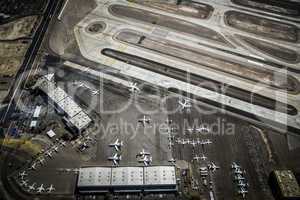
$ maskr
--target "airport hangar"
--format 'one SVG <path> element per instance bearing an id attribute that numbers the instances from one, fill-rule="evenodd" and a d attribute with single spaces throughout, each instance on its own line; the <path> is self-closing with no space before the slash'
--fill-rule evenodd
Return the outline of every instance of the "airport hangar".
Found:
<path id="1" fill-rule="evenodd" d="M 111 192 L 118 193 L 136 193 L 147 192 L 151 193 L 162 192 L 177 192 L 176 171 L 175 166 L 149 166 L 145 167 L 141 166 L 142 167 L 86 167 L 80 168 L 78 175 L 77 182 L 76 193 L 79 194 L 86 195 L 100 193 L 107 193 Z"/>

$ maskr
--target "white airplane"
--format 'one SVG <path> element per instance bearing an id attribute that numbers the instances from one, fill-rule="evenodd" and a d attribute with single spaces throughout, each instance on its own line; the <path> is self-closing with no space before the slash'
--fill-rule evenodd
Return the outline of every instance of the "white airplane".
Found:
<path id="1" fill-rule="evenodd" d="M 61 141 L 61 143 L 60 144 L 65 147 L 66 146 L 66 142 L 65 141 Z"/>
<path id="2" fill-rule="evenodd" d="M 170 126 L 162 128 L 161 129 L 161 130 L 169 134 L 173 134 L 172 133 L 177 131 L 177 129 L 173 127 L 168 127 Z"/>
<path id="3" fill-rule="evenodd" d="M 236 170 L 241 168 L 241 166 L 237 165 L 236 162 L 233 162 L 231 165 L 231 169 Z"/>
<path id="4" fill-rule="evenodd" d="M 167 161 L 175 165 L 176 161 L 176 159 L 172 158 L 169 160 Z"/>
<path id="5" fill-rule="evenodd" d="M 243 180 L 245 180 L 245 177 L 241 176 L 243 175 L 237 174 L 234 178 L 234 180 L 238 181 Z"/>
<path id="6" fill-rule="evenodd" d="M 147 125 L 145 124 L 150 124 L 151 119 L 146 117 L 144 114 L 143 118 L 139 119 L 138 122 L 142 123 L 143 126 Z"/>
<path id="7" fill-rule="evenodd" d="M 172 124 L 173 120 L 167 119 L 165 123 L 168 124 Z"/>
<path id="8" fill-rule="evenodd" d="M 170 141 L 174 140 L 175 136 L 171 134 L 168 134 L 168 140 Z"/>
<path id="9" fill-rule="evenodd" d="M 24 179 L 24 177 L 28 175 L 26 172 L 26 171 L 21 172 L 23 173 L 19 173 L 19 177 L 22 179 Z"/>
<path id="10" fill-rule="evenodd" d="M 235 174 L 239 174 L 242 175 L 246 172 L 244 171 L 243 171 L 239 168 L 237 169 L 235 169 L 234 172 Z"/>
<path id="11" fill-rule="evenodd" d="M 98 95 L 100 93 L 99 90 L 91 90 L 91 93 L 94 95 Z"/>
<path id="12" fill-rule="evenodd" d="M 241 188 L 246 188 L 250 185 L 249 184 L 244 182 L 243 180 L 239 180 L 237 186 Z"/>
<path id="13" fill-rule="evenodd" d="M 196 155 L 193 157 L 193 161 L 194 160 L 198 162 L 200 160 L 201 160 L 205 161 L 207 158 L 204 154 L 201 156 Z"/>
<path id="14" fill-rule="evenodd" d="M 44 185 L 42 184 L 41 183 L 40 187 L 37 188 L 37 193 L 39 193 L 39 194 L 45 191 Z"/>
<path id="15" fill-rule="evenodd" d="M 193 128 L 187 128 L 186 131 L 190 133 L 193 133 L 195 129 Z"/>
<path id="16" fill-rule="evenodd" d="M 189 144 L 193 146 L 195 148 L 198 144 L 198 142 L 194 140 L 190 141 Z"/>
<path id="17" fill-rule="evenodd" d="M 207 167 L 199 167 L 199 170 L 203 172 L 206 172 L 207 171 Z"/>
<path id="18" fill-rule="evenodd" d="M 118 153 L 120 151 L 122 146 L 123 146 L 123 141 L 121 141 L 118 139 L 113 143 L 109 144 L 109 147 L 114 147 Z"/>
<path id="19" fill-rule="evenodd" d="M 244 200 L 246 196 L 246 194 L 249 192 L 244 188 L 243 187 L 238 190 L 238 194 L 240 194 Z"/>
<path id="20" fill-rule="evenodd" d="M 48 158 L 53 158 L 52 153 L 53 152 L 50 151 L 46 152 L 46 156 L 50 157 Z"/>
<path id="21" fill-rule="evenodd" d="M 57 153 L 59 152 L 59 150 L 58 146 L 56 146 L 52 149 Z"/>
<path id="22" fill-rule="evenodd" d="M 23 180 L 20 182 L 20 186 L 22 186 L 27 187 L 28 185 L 28 180 Z"/>
<path id="23" fill-rule="evenodd" d="M 145 166 L 147 166 L 151 165 L 152 161 L 152 157 L 150 156 L 144 156 L 143 158 L 138 161 L 138 162 L 143 163 L 144 163 Z"/>
<path id="24" fill-rule="evenodd" d="M 28 186 L 28 192 L 35 190 L 35 187 L 36 183 L 31 184 L 33 185 Z"/>
<path id="25" fill-rule="evenodd" d="M 220 169 L 220 167 L 215 165 L 212 161 L 211 164 L 208 164 L 208 169 L 212 170 L 213 172 L 219 169 Z"/>
<path id="26" fill-rule="evenodd" d="M 134 94 L 141 92 L 139 91 L 141 91 L 139 87 L 138 88 L 137 83 L 130 83 L 130 84 L 129 88 L 130 86 L 129 91 Z"/>
<path id="27" fill-rule="evenodd" d="M 183 140 L 179 138 L 178 138 L 174 141 L 178 144 L 182 144 L 182 142 Z"/>
<path id="28" fill-rule="evenodd" d="M 209 133 L 210 132 L 210 128 L 202 126 L 200 127 L 195 129 L 197 133 Z"/>
<path id="29" fill-rule="evenodd" d="M 174 145 L 175 144 L 171 141 L 169 141 L 168 146 L 169 149 L 171 149 Z"/>
<path id="30" fill-rule="evenodd" d="M 45 190 L 49 193 L 50 193 L 54 191 L 55 191 L 55 189 L 52 184 Z"/>
<path id="31" fill-rule="evenodd" d="M 88 136 L 84 139 L 87 141 L 91 141 L 89 142 L 94 141 L 92 140 L 94 139 L 89 136 Z"/>
<path id="32" fill-rule="evenodd" d="M 150 152 L 146 152 L 143 148 L 142 151 L 137 154 L 136 157 L 142 157 L 149 156 L 152 154 Z"/>
<path id="33" fill-rule="evenodd" d="M 112 156 L 113 157 L 108 157 L 108 160 L 111 160 L 115 166 L 118 166 L 120 161 L 122 160 L 122 156 L 117 154 L 117 153 Z"/>
<path id="34" fill-rule="evenodd" d="M 204 140 L 200 140 L 202 141 L 198 140 L 198 144 L 201 144 L 203 147 L 203 145 L 207 145 L 212 144 L 212 141 L 208 139 Z"/>
<path id="35" fill-rule="evenodd" d="M 45 163 L 45 159 L 41 157 L 40 158 L 39 156 L 38 161 L 41 165 L 44 165 Z"/>
<path id="36" fill-rule="evenodd" d="M 190 102 L 190 100 L 184 99 L 182 100 L 184 101 L 179 100 L 178 102 L 181 107 L 181 110 L 183 110 L 191 108 L 192 106 Z"/>
<path id="37" fill-rule="evenodd" d="M 190 144 L 191 141 L 188 139 L 185 140 L 184 138 L 182 141 L 182 145 L 189 144 Z"/>
<path id="38" fill-rule="evenodd" d="M 85 142 L 81 144 L 79 148 L 81 152 L 85 151 L 88 147 L 89 149 L 89 145 Z"/>
<path id="39" fill-rule="evenodd" d="M 30 167 L 29 169 L 34 170 L 36 170 L 36 167 L 37 163 L 35 161 Z"/>
<path id="40" fill-rule="evenodd" d="M 85 87 L 84 83 L 78 82 L 74 82 L 75 85 L 78 85 L 78 87 Z"/>

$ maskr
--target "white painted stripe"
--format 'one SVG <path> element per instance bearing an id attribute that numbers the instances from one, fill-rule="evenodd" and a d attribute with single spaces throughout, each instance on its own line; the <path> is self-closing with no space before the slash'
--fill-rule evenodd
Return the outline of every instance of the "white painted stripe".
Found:
<path id="1" fill-rule="evenodd" d="M 265 60 L 265 58 L 257 56 L 258 55 L 250 54 L 251 57 L 263 60 Z"/>
<path id="2" fill-rule="evenodd" d="M 61 17 L 65 9 L 67 4 L 68 4 L 69 0 L 66 0 L 66 1 L 58 17 L 56 18 L 59 20 L 61 20 Z"/>
<path id="3" fill-rule="evenodd" d="M 249 62 L 247 63 L 251 63 L 262 67 L 264 66 L 264 64 L 250 60 L 246 60 Z"/>

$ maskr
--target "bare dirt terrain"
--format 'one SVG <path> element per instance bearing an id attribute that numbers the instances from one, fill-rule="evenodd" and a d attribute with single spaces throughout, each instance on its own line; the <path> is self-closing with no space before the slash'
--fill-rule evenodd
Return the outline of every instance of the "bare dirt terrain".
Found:
<path id="1" fill-rule="evenodd" d="M 28 44 L 21 41 L 17 41 L 19 42 L 1 42 L 0 45 L 0 76 L 6 76 L 10 77 L 15 75 L 19 68 L 24 58 L 25 52 L 26 54 Z"/>
<path id="2" fill-rule="evenodd" d="M 293 42 L 298 42 L 299 36 L 299 30 L 295 26 L 288 24 L 280 23 L 276 21 L 270 20 L 265 18 L 261 18 L 253 15 L 246 14 L 241 12 L 233 11 L 227 11 L 229 12 L 225 13 L 226 21 L 228 24 L 230 26 L 240 30 L 256 34 L 262 36 L 271 38 L 285 41 L 295 43 Z"/>
<path id="3" fill-rule="evenodd" d="M 300 9 L 300 4 L 296 2 L 288 1 L 265 0 L 232 0 L 235 4 L 242 5 L 242 6 L 254 8 L 259 9 L 270 12 L 274 12 L 274 13 L 283 15 L 299 17 L 300 13 L 299 11 Z"/>
<path id="4" fill-rule="evenodd" d="M 109 9 L 112 14 L 119 17 L 125 17 L 132 20 L 136 20 L 140 21 L 144 23 L 148 23 L 153 24 L 171 29 L 181 32 L 198 36 L 207 39 L 221 43 L 226 45 L 227 43 L 223 36 L 212 30 L 208 28 L 194 24 L 190 22 L 179 19 L 178 18 L 170 17 L 159 14 L 144 10 L 120 5 L 112 5 Z"/>
<path id="5" fill-rule="evenodd" d="M 205 19 L 209 18 L 209 17 L 213 11 L 214 10 L 212 6 L 205 4 L 201 3 L 189 2 L 182 2 L 181 4 L 177 5 L 173 3 L 169 3 L 166 1 L 147 1 L 131 0 L 127 0 L 130 2 L 136 3 L 142 5 L 152 8 L 161 10 L 167 12 L 182 15 L 182 16 L 193 17 L 201 19 Z"/>
<path id="6" fill-rule="evenodd" d="M 0 40 L 15 40 L 19 38 L 30 37 L 32 36 L 32 32 L 33 33 L 35 28 L 37 28 L 39 21 L 38 16 L 27 16 L 29 17 L 20 18 L 14 21 L 4 24 L 0 26 Z"/>

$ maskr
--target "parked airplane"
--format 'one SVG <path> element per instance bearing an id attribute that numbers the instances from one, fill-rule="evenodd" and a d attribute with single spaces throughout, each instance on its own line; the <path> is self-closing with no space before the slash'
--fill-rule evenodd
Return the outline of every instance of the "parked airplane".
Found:
<path id="1" fill-rule="evenodd" d="M 36 167 L 37 163 L 35 161 L 30 167 L 29 169 L 34 170 L 36 170 Z"/>
<path id="2" fill-rule="evenodd" d="M 61 143 L 60 144 L 65 147 L 66 146 L 66 142 L 65 141 L 61 141 Z"/>
<path id="3" fill-rule="evenodd" d="M 151 165 L 152 161 L 152 157 L 147 155 L 143 157 L 141 157 L 143 158 L 138 161 L 138 162 L 142 163 L 140 162 L 144 163 L 145 166 L 147 166 Z"/>
<path id="4" fill-rule="evenodd" d="M 178 102 L 181 107 L 181 110 L 183 110 L 191 108 L 192 106 L 190 102 L 190 100 L 184 99 L 182 100 L 184 101 L 180 100 Z"/>
<path id="5" fill-rule="evenodd" d="M 178 138 L 174 141 L 178 144 L 182 144 L 182 142 L 183 140 L 179 138 Z"/>
<path id="6" fill-rule="evenodd" d="M 52 184 L 45 190 L 49 193 L 50 193 L 54 191 L 55 191 L 55 189 Z"/>
<path id="7" fill-rule="evenodd" d="M 186 131 L 190 133 L 193 133 L 195 129 L 193 128 L 187 128 Z"/>
<path id="8" fill-rule="evenodd" d="M 190 144 L 191 141 L 188 139 L 185 140 L 184 138 L 182 141 L 182 145 L 189 144 Z"/>
<path id="9" fill-rule="evenodd" d="M 54 146 L 53 150 L 58 153 L 59 151 L 58 146 Z"/>
<path id="10" fill-rule="evenodd" d="M 44 185 L 42 184 L 41 183 L 40 187 L 37 188 L 37 193 L 39 193 L 39 194 L 45 191 Z"/>
<path id="11" fill-rule="evenodd" d="M 161 128 L 161 130 L 169 134 L 173 134 L 172 133 L 177 131 L 177 129 L 173 127 L 167 126 L 169 127 L 165 127 Z"/>
<path id="12" fill-rule="evenodd" d="M 109 144 L 110 147 L 114 147 L 115 149 L 115 150 L 119 152 L 120 151 L 122 146 L 123 146 L 123 141 L 121 141 L 118 139 L 113 143 Z"/>
<path id="13" fill-rule="evenodd" d="M 207 169 L 209 168 L 205 167 L 199 167 L 199 170 L 203 172 L 207 172 Z"/>
<path id="14" fill-rule="evenodd" d="M 198 162 L 200 160 L 201 160 L 205 161 L 207 158 L 204 154 L 201 156 L 196 155 L 193 157 L 193 161 L 194 160 Z"/>
<path id="15" fill-rule="evenodd" d="M 94 139 L 89 136 L 88 136 L 84 139 L 87 141 L 92 142 Z"/>
<path id="16" fill-rule="evenodd" d="M 236 181 L 245 180 L 245 177 L 241 176 L 243 175 L 238 174 L 236 176 L 235 174 L 234 180 Z"/>
<path id="17" fill-rule="evenodd" d="M 147 125 L 145 124 L 150 124 L 151 119 L 146 117 L 144 114 L 143 118 L 139 119 L 138 122 L 142 123 L 143 126 Z"/>
<path id="18" fill-rule="evenodd" d="M 91 94 L 93 95 L 97 95 L 101 92 L 98 90 L 91 90 Z"/>
<path id="19" fill-rule="evenodd" d="M 200 127 L 195 129 L 197 133 L 209 133 L 210 132 L 210 128 L 208 127 L 200 126 Z"/>
<path id="20" fill-rule="evenodd" d="M 134 94 L 136 93 L 139 93 L 141 91 L 139 87 L 138 88 L 137 83 L 130 83 L 130 84 L 129 88 L 130 86 L 129 91 Z"/>
<path id="21" fill-rule="evenodd" d="M 234 172 L 235 174 L 239 174 L 242 175 L 246 172 L 244 171 L 243 171 L 239 168 L 237 169 L 235 169 Z"/>
<path id="22" fill-rule="evenodd" d="M 166 124 L 172 124 L 173 120 L 167 119 L 166 122 Z"/>
<path id="23" fill-rule="evenodd" d="M 50 157 L 48 158 L 53 158 L 52 153 L 53 152 L 50 151 L 46 152 L 46 156 Z"/>
<path id="24" fill-rule="evenodd" d="M 28 180 L 23 180 L 20 182 L 20 186 L 22 186 L 27 187 L 28 185 Z"/>
<path id="25" fill-rule="evenodd" d="M 83 143 L 79 146 L 79 150 L 82 152 L 89 148 L 89 145 L 85 142 Z"/>
<path id="26" fill-rule="evenodd" d="M 31 184 L 33 185 L 28 186 L 28 192 L 35 190 L 36 186 L 35 188 L 36 183 Z"/>
<path id="27" fill-rule="evenodd" d="M 116 155 L 115 153 L 112 157 L 108 157 L 108 160 L 111 160 L 115 166 L 118 166 L 120 161 L 122 160 L 122 156 L 116 153 Z"/>
<path id="28" fill-rule="evenodd" d="M 171 134 L 168 134 L 168 140 L 171 141 L 175 139 L 175 136 Z"/>
<path id="29" fill-rule="evenodd" d="M 246 196 L 246 194 L 249 192 L 244 188 L 243 187 L 238 190 L 238 194 L 240 194 L 244 200 Z"/>
<path id="30" fill-rule="evenodd" d="M 207 145 L 212 144 L 212 141 L 208 139 L 204 140 L 200 140 L 202 141 L 198 140 L 198 144 L 201 144 L 203 147 L 203 145 Z"/>
<path id="31" fill-rule="evenodd" d="M 249 184 L 244 182 L 243 180 L 239 180 L 237 186 L 242 188 L 246 188 L 250 185 Z"/>
<path id="32" fill-rule="evenodd" d="M 22 179 L 24 179 L 24 177 L 28 175 L 26 172 L 26 171 L 21 172 L 23 173 L 19 173 L 19 177 Z"/>
<path id="33" fill-rule="evenodd" d="M 174 143 L 170 140 L 169 139 L 168 147 L 169 149 L 173 149 L 172 148 L 174 145 Z"/>
<path id="34" fill-rule="evenodd" d="M 220 167 L 215 165 L 212 161 L 211 164 L 208 164 L 208 169 L 212 170 L 213 172 L 217 170 L 218 169 L 220 169 Z"/>
<path id="35" fill-rule="evenodd" d="M 169 160 L 167 161 L 175 165 L 176 161 L 176 159 L 172 158 Z"/>
<path id="36" fill-rule="evenodd" d="M 198 144 L 198 142 L 194 140 L 190 141 L 189 144 L 193 146 L 195 148 Z"/>
<path id="37" fill-rule="evenodd" d="M 143 148 L 142 151 L 137 154 L 136 157 L 140 157 L 149 156 L 152 154 L 150 152 L 146 152 Z"/>
<path id="38" fill-rule="evenodd" d="M 237 165 L 236 162 L 233 162 L 231 165 L 231 169 L 236 170 L 241 168 L 241 166 Z"/>

